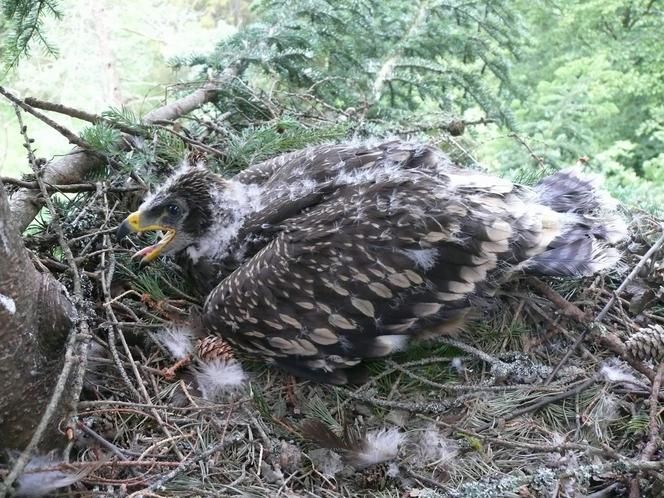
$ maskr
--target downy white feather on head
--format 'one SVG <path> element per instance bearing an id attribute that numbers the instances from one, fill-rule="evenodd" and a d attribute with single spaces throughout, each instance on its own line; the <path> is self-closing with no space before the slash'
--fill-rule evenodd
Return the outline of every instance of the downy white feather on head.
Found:
<path id="1" fill-rule="evenodd" d="M 194 334 L 188 326 L 184 325 L 171 325 L 160 330 L 156 334 L 157 340 L 172 354 L 175 359 L 181 359 L 191 353 L 193 349 Z"/>
<path id="2" fill-rule="evenodd" d="M 190 259 L 195 263 L 201 257 L 217 258 L 227 254 L 229 247 L 236 237 L 248 215 L 262 208 L 262 188 L 254 184 L 245 184 L 232 180 L 227 182 L 225 190 L 212 192 L 213 202 L 212 210 L 216 213 L 226 213 L 227 216 L 217 217 L 201 239 L 194 245 L 189 246 L 186 251 Z"/>
<path id="3" fill-rule="evenodd" d="M 195 370 L 195 377 L 203 398 L 213 402 L 221 400 L 227 392 L 240 388 L 247 380 L 247 375 L 242 368 L 239 362 L 235 360 L 215 360 L 203 364 Z"/>
<path id="4" fill-rule="evenodd" d="M 363 440 L 361 448 L 353 454 L 353 463 L 356 467 L 361 468 L 392 460 L 396 458 L 399 452 L 400 447 L 404 444 L 405 439 L 405 435 L 396 428 L 384 429 L 368 431 Z"/>
<path id="5" fill-rule="evenodd" d="M 139 207 L 140 210 L 151 204 L 157 193 L 166 189 L 180 180 L 182 176 L 187 174 L 195 169 L 206 169 L 203 162 L 191 163 L 188 159 L 184 158 L 181 162 L 176 171 L 154 190 L 146 195 L 143 200 L 143 201 Z"/>

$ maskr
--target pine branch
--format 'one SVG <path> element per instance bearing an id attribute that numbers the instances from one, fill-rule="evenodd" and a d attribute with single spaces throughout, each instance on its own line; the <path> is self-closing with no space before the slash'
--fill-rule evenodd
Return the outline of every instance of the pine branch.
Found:
<path id="1" fill-rule="evenodd" d="M 45 183 L 45 187 L 49 193 L 58 192 L 63 193 L 94 192 L 100 189 L 104 191 L 111 192 L 122 193 L 140 191 L 144 191 L 145 187 L 141 186 L 129 187 L 115 187 L 111 186 L 106 182 L 98 183 L 87 183 L 63 185 L 53 185 Z M 27 181 L 21 180 L 11 177 L 3 177 L 0 177 L 2 183 L 14 185 L 21 188 L 30 189 L 39 189 L 39 183 L 35 181 Z"/>
<path id="2" fill-rule="evenodd" d="M 24 99 L 24 103 L 29 106 L 35 108 L 54 112 L 72 117 L 95 124 L 102 122 L 106 123 L 114 127 L 127 134 L 142 134 L 141 130 L 131 127 L 125 125 L 106 118 L 102 116 L 66 106 L 62 104 L 53 103 L 45 101 L 32 97 L 28 97 Z"/>
<path id="3" fill-rule="evenodd" d="M 29 54 L 31 44 L 35 39 L 49 55 L 57 55 L 57 50 L 45 37 L 42 30 L 44 18 L 50 16 L 60 20 L 62 15 L 57 2 L 53 0 L 2 0 L 2 12 L 4 17 L 9 20 L 10 33 L 3 42 L 3 47 L 6 52 L 4 65 L 7 71 L 16 67 L 21 58 Z"/>
<path id="4" fill-rule="evenodd" d="M 206 83 L 203 87 L 184 97 L 154 110 L 149 113 L 143 118 L 143 122 L 147 124 L 165 120 L 173 121 L 213 100 L 220 88 L 230 83 L 243 69 L 242 63 L 230 66 L 227 71 L 214 81 Z M 44 167 L 42 179 L 46 184 L 58 185 L 78 183 L 102 163 L 97 155 L 89 153 L 83 149 L 77 148 L 67 155 L 58 160 L 50 162 Z M 36 190 L 23 189 L 13 195 L 9 204 L 17 227 L 22 231 L 30 224 L 39 210 L 43 201 Z"/>

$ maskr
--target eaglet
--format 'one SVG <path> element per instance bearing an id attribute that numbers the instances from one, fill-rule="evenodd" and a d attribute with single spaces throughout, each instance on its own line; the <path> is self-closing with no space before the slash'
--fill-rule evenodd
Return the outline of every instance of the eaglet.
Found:
<path id="1" fill-rule="evenodd" d="M 405 348 L 410 341 L 453 332 L 461 326 L 475 308 L 514 272 L 556 276 L 586 276 L 615 264 L 620 254 L 611 246 L 626 236 L 624 223 L 610 211 L 613 199 L 598 191 L 594 182 L 571 169 L 559 172 L 528 188 L 488 174 L 456 167 L 444 153 L 432 146 L 395 141 L 375 144 L 361 143 L 319 146 L 287 154 L 252 166 L 228 180 L 201 166 L 184 166 L 124 221 L 118 230 L 119 239 L 131 232 L 158 230 L 166 232 L 159 242 L 136 253 L 145 263 L 167 254 L 174 255 L 196 287 L 207 296 L 200 321 L 207 334 L 221 336 L 237 348 L 258 356 L 294 374 L 332 383 L 347 383 L 349 373 L 365 358 L 382 357 Z"/>

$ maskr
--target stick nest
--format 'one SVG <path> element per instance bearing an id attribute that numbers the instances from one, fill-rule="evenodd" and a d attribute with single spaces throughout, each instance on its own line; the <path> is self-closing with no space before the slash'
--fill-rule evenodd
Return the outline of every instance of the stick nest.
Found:
<path id="1" fill-rule="evenodd" d="M 631 239 L 624 248 L 623 268 L 588 279 L 517 279 L 505 285 L 484 318 L 471 322 L 460 336 L 413 346 L 407 352 L 370 364 L 373 375 L 368 383 L 350 388 L 324 386 L 294 379 L 236 351 L 235 357 L 249 373 L 249 382 L 210 401 L 202 398 L 192 382 L 192 366 L 182 368 L 174 377 L 163 373 L 176 361 L 155 337 L 161 327 L 186 321 L 204 297 L 185 287 L 179 269 L 164 261 L 142 271 L 110 239 L 116 224 L 140 197 L 124 190 L 126 174 L 115 172 L 97 190 L 62 196 L 64 234 L 82 272 L 82 291 L 89 304 L 88 322 L 93 332 L 92 342 L 79 353 L 88 360 L 76 423 L 61 421 L 74 447 L 68 463 L 57 464 L 58 469 L 82 474 L 73 489 L 85 496 L 347 496 L 474 497 L 619 496 L 636 491 L 636 496 L 661 496 L 664 491 L 661 470 L 661 362 L 664 358 L 664 316 L 662 251 L 642 257 L 661 235 L 659 222 L 642 213 L 632 214 Z M 355 433 L 360 441 L 376 431 L 396 429 L 401 436 L 384 461 L 368 466 L 353 465 L 349 454 L 324 448 L 305 430 L 307 420 L 320 422 L 336 436 Z M 46 218 L 25 243 L 67 285 L 71 279 Z M 616 291 L 634 267 L 638 270 L 617 296 Z M 597 317 L 613 297 L 614 302 L 598 322 Z"/>

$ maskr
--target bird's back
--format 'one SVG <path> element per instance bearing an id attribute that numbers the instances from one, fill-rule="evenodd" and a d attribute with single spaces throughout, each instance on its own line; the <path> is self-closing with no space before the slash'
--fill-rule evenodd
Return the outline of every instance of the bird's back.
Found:
<path id="1" fill-rule="evenodd" d="M 404 348 L 410 339 L 452 332 L 461 325 L 471 309 L 513 271 L 565 276 L 585 276 L 614 263 L 618 254 L 608 246 L 623 237 L 619 222 L 605 216 L 594 185 L 570 170 L 548 178 L 532 189 L 517 186 L 506 180 L 454 166 L 442 152 L 432 147 L 396 141 L 374 145 L 358 144 L 319 147 L 293 153 L 252 167 L 236 177 L 236 181 L 259 186 L 263 200 L 261 208 L 247 217 L 235 244 L 243 249 L 235 270 L 216 287 L 206 302 L 204 318 L 207 328 L 249 351 L 261 355 L 292 372 L 332 382 L 345 382 L 344 370 L 356 366 L 363 358 L 383 356 Z"/>

